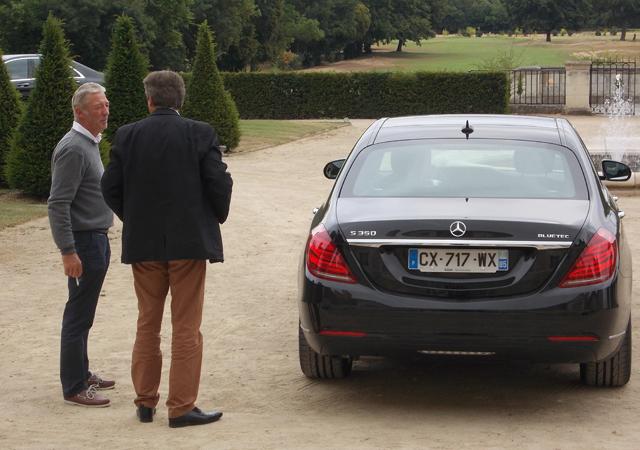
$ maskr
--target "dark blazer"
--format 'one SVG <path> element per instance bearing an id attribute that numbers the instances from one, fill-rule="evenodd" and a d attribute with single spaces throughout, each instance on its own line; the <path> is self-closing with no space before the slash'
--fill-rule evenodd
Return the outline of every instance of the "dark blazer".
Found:
<path id="1" fill-rule="evenodd" d="M 219 224 L 223 223 L 228 215 L 233 181 L 222 160 L 215 131 L 209 124 L 184 118 L 172 109 L 158 109 L 145 119 L 120 127 L 116 133 L 111 150 L 110 162 L 103 175 L 101 185 L 104 198 L 107 204 L 124 223 L 122 239 L 122 262 L 163 261 L 183 259 L 208 259 L 212 262 L 223 262 L 223 248 Z"/>

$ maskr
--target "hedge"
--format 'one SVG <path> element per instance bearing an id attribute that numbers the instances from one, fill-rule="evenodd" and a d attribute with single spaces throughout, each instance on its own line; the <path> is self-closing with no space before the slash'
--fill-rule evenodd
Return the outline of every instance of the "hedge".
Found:
<path id="1" fill-rule="evenodd" d="M 429 114 L 471 113 L 499 114 L 507 112 L 508 100 L 508 86 L 506 74 L 481 72 L 467 73 L 441 73 L 419 72 L 413 73 L 222 73 L 225 88 L 230 92 L 243 119 L 298 119 L 321 118 L 373 118 L 406 115 Z M 191 74 L 184 74 L 187 80 Z"/>

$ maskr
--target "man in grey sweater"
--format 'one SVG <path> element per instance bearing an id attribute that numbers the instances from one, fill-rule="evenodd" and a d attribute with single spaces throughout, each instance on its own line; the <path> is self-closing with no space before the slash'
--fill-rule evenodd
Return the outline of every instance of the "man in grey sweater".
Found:
<path id="1" fill-rule="evenodd" d="M 52 155 L 52 182 L 48 206 L 49 220 L 54 240 L 61 253 L 64 272 L 68 279 L 68 298 L 64 311 L 61 336 L 60 376 L 65 403 L 88 407 L 104 407 L 110 405 L 110 401 L 97 393 L 97 390 L 112 389 L 116 382 L 103 379 L 90 371 L 87 350 L 88 333 L 92 325 L 101 288 L 109 265 L 110 249 L 107 232 L 113 223 L 113 214 L 105 203 L 101 192 L 100 181 L 104 170 L 98 147 L 102 132 L 107 127 L 109 104 L 103 87 L 95 83 L 85 83 L 78 88 L 72 99 L 74 122 L 71 130 L 59 141 Z"/>

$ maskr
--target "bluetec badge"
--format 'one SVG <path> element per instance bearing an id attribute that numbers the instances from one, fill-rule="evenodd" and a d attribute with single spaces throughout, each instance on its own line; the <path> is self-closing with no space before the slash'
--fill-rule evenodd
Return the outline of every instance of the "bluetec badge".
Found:
<path id="1" fill-rule="evenodd" d="M 408 256 L 408 268 L 411 269 L 418 269 L 418 249 L 412 248 L 413 249 L 409 249 Z"/>

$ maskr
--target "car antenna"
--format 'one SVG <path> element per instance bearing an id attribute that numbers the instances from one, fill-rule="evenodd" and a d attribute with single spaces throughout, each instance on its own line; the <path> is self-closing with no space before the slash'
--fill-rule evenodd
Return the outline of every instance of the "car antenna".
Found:
<path id="1" fill-rule="evenodd" d="M 466 126 L 460 131 L 466 135 L 466 139 L 468 139 L 470 134 L 474 132 L 474 128 L 469 125 L 469 121 L 467 119 L 466 124 Z"/>

